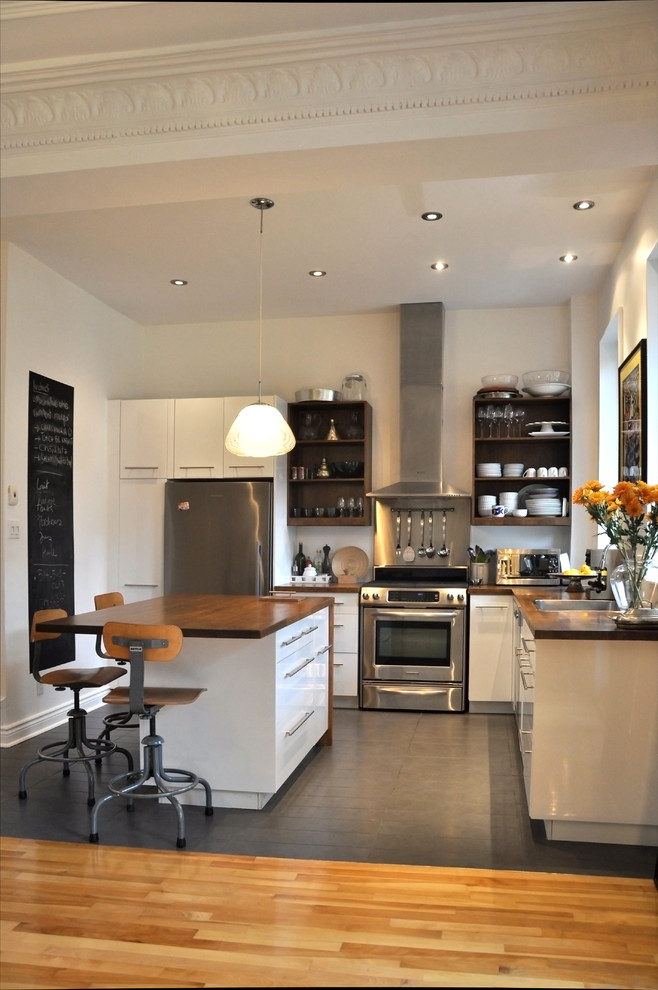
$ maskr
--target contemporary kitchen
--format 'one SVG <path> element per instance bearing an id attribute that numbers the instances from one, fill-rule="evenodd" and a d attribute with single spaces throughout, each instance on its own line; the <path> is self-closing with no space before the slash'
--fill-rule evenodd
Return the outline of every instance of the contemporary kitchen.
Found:
<path id="1" fill-rule="evenodd" d="M 158 714 L 171 766 L 190 767 L 209 784 L 215 816 L 196 822 L 208 794 L 198 787 L 181 794 L 190 848 L 202 848 L 221 815 L 266 814 L 315 769 L 370 726 L 385 751 L 409 725 L 505 725 L 520 772 L 520 800 L 541 843 L 637 848 L 654 862 L 658 838 L 658 556 L 648 561 L 639 610 L 620 600 L 623 556 L 584 502 L 591 485 L 645 484 L 646 533 L 655 533 L 658 477 L 658 204 L 656 2 L 592 4 L 388 4 L 390 22 L 367 5 L 209 4 L 97 4 L 97 11 L 49 13 L 6 2 L 8 38 L 3 56 L 2 499 L 0 748 L 5 758 L 65 733 L 72 700 L 32 675 L 34 612 L 82 666 L 95 667 L 105 623 L 170 624 L 183 629 L 182 653 L 171 663 L 144 664 L 154 688 L 203 689 L 196 701 Z M 299 19 L 240 35 L 231 8 L 277 7 Z M 44 783 L 36 766 L 3 791 L 3 801 L 28 806 Z M 162 25 L 155 34 L 142 8 L 185 7 L 181 39 Z M 204 7 L 226 8 L 224 34 L 204 36 L 195 19 Z M 92 840 L 111 846 L 114 804 L 93 821 Z M 240 423 L 244 410 L 265 411 L 278 438 Z M 636 382 L 637 447 L 629 443 L 625 397 Z M 104 686 L 82 694 L 89 716 L 106 710 Z M 121 603 L 98 609 L 95 595 L 118 591 Z M 4 812 L 18 834 L 20 809 Z M 49 437 L 39 424 L 57 409 Z"/>

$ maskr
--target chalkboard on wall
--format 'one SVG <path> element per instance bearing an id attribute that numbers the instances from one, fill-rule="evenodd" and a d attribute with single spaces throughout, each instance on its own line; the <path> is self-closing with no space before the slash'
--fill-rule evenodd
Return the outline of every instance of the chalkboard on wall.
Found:
<path id="1" fill-rule="evenodd" d="M 28 566 L 30 623 L 35 610 L 60 608 L 72 614 L 74 610 L 73 470 L 73 388 L 30 371 L 29 378 L 28 456 Z M 64 635 L 57 639 L 42 642 L 41 670 L 75 659 L 75 636 Z"/>

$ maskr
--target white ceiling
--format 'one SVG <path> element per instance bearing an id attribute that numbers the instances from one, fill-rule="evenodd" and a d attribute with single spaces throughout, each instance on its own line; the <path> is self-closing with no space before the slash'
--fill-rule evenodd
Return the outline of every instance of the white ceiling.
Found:
<path id="1" fill-rule="evenodd" d="M 258 315 L 259 212 L 248 205 L 252 196 L 272 197 L 276 207 L 264 214 L 264 318 L 301 318 L 385 311 L 410 302 L 442 301 L 448 309 L 557 305 L 599 288 L 657 171 L 658 147 L 655 87 L 638 100 L 617 89 L 590 99 L 571 94 L 557 109 L 547 100 L 440 113 L 372 114 L 362 127 L 351 120 L 238 129 L 210 140 L 119 141 L 73 154 L 65 146 L 19 155 L 10 149 L 3 153 L 2 205 L 3 236 L 123 314 L 145 325 L 253 319 Z M 309 47 L 314 41 L 366 45 L 375 32 L 418 30 L 472 31 L 500 43 L 510 15 L 584 17 L 585 4 L 475 4 L 37 3 L 5 1 L 2 7 L 2 65 L 9 93 L 27 92 L 50 75 L 61 83 L 63 67 L 123 66 L 128 55 L 146 65 L 150 57 L 221 45 L 233 54 L 280 44 Z M 595 210 L 578 214 L 571 205 L 582 198 L 595 200 Z M 430 208 L 444 213 L 440 222 L 424 223 L 419 215 Z M 656 8 L 652 3 L 595 5 L 607 9 Z M 557 261 L 567 251 L 579 255 L 573 266 Z M 186 288 L 174 289 L 168 281 L 175 276 L 189 280 Z M 429 269 L 440 258 L 450 265 L 441 275 Z M 311 279 L 308 270 L 327 269 L 326 278 Z M 537 32 L 546 34 L 546 20 L 539 20 Z"/>

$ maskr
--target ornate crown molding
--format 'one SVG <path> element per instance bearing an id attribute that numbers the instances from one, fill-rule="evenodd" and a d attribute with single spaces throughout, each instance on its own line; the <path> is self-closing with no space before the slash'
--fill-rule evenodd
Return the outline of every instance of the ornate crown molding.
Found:
<path id="1" fill-rule="evenodd" d="M 502 107 L 550 103 L 656 91 L 657 76 L 657 32 L 654 18 L 629 17 L 624 23 L 593 19 L 585 30 L 582 17 L 575 25 L 566 15 L 558 32 L 555 23 L 533 21 L 533 33 L 523 24 L 524 37 L 508 37 L 499 21 L 488 24 L 487 36 L 468 42 L 468 28 L 414 28 L 395 35 L 353 33 L 348 37 L 298 40 L 267 46 L 142 53 L 138 56 L 37 67 L 10 67 L 3 75 L 3 94 L 0 102 L 1 148 L 6 155 L 76 146 L 98 146 L 116 142 L 158 140 L 164 135 L 194 137 L 310 121 L 319 126 L 341 119 L 386 115 L 392 118 L 413 111 L 460 111 L 495 105 Z"/>

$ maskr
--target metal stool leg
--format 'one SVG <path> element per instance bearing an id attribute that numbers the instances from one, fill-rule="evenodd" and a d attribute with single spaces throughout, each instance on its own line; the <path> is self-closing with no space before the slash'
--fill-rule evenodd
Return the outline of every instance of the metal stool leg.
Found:
<path id="1" fill-rule="evenodd" d="M 132 753 L 108 740 L 89 739 L 86 732 L 86 722 L 87 712 L 77 704 L 67 713 L 68 723 L 68 735 L 66 740 L 47 744 L 38 749 L 36 757 L 22 768 L 19 778 L 19 799 L 27 798 L 26 783 L 26 776 L 29 769 L 41 762 L 58 762 L 63 764 L 63 776 L 69 776 L 71 765 L 82 764 L 87 774 L 88 782 L 88 795 L 87 802 L 90 807 L 95 803 L 95 788 L 94 777 L 91 767 L 91 761 L 98 762 L 116 751 L 121 753 L 126 757 L 129 770 L 133 770 L 134 764 Z"/>
<path id="2" fill-rule="evenodd" d="M 163 767 L 163 738 L 152 731 L 142 741 L 144 749 L 143 766 L 140 772 L 122 774 L 112 779 L 108 785 L 111 792 L 94 805 L 91 817 L 89 842 L 94 843 L 99 842 L 98 821 L 100 809 L 107 803 L 117 797 L 126 797 L 132 805 L 132 799 L 166 799 L 172 804 L 177 816 L 177 849 L 186 847 L 184 811 L 176 796 L 192 789 L 201 783 L 204 788 L 206 797 L 205 815 L 213 816 L 212 793 L 209 782 L 190 771 Z M 139 793 L 140 788 L 147 785 L 150 780 L 154 781 L 147 792 Z M 151 729 L 154 730 L 154 719 L 151 719 Z M 173 790 L 166 785 L 173 785 Z"/>

